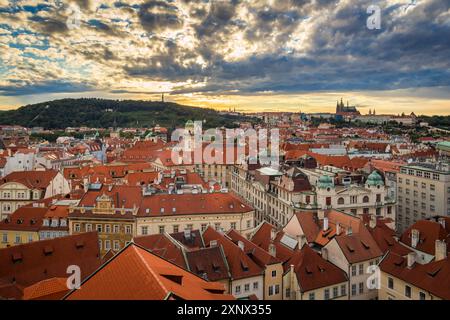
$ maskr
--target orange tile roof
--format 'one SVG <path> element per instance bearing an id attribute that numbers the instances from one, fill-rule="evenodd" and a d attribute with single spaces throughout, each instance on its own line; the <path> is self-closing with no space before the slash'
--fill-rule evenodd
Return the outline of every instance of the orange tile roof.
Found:
<path id="1" fill-rule="evenodd" d="M 69 290 L 66 283 L 67 279 L 65 278 L 59 278 L 55 277 L 57 278 L 52 278 L 43 280 L 32 285 L 23 289 L 23 300 L 60 300 Z"/>
<path id="2" fill-rule="evenodd" d="M 83 282 L 80 290 L 73 290 L 64 299 L 71 300 L 159 300 L 171 299 L 194 300 L 228 300 L 235 299 L 230 295 L 224 294 L 225 289 L 223 284 L 215 282 L 208 282 L 197 276 L 149 252 L 135 244 L 131 243 Z"/>

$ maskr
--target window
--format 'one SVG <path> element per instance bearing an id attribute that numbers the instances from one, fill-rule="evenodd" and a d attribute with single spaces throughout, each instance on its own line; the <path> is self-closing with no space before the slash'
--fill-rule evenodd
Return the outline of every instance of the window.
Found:
<path id="1" fill-rule="evenodd" d="M 201 230 L 202 232 L 206 230 L 207 226 L 207 224 L 201 224 Z"/>
<path id="2" fill-rule="evenodd" d="M 141 234 L 144 235 L 148 235 L 148 226 L 142 226 L 141 229 Z"/>
<path id="3" fill-rule="evenodd" d="M 361 282 L 359 284 L 359 294 L 363 294 L 364 292 L 364 284 L 365 283 Z"/>
<path id="4" fill-rule="evenodd" d="M 179 225 L 173 225 L 173 233 L 178 233 L 179 231 Z"/>
<path id="5" fill-rule="evenodd" d="M 313 292 L 311 293 L 309 293 L 309 300 L 315 300 L 315 293 Z"/>
<path id="6" fill-rule="evenodd" d="M 329 300 L 330 298 L 330 291 L 329 289 L 325 289 L 324 292 L 324 298 L 325 300 Z"/>
<path id="7" fill-rule="evenodd" d="M 250 284 L 245 284 L 244 287 L 244 292 L 249 292 L 250 290 Z"/>
<path id="8" fill-rule="evenodd" d="M 74 228 L 75 232 L 80 232 L 80 225 L 81 224 L 77 223 L 75 225 L 74 223 Z"/>
<path id="9" fill-rule="evenodd" d="M 274 287 L 273 286 L 269 286 L 269 290 L 268 295 L 271 296 L 274 294 Z"/>
<path id="10" fill-rule="evenodd" d="M 434 184 L 430 184 L 430 189 L 431 191 L 435 191 L 435 185 Z"/>
<path id="11" fill-rule="evenodd" d="M 369 198 L 367 195 L 363 197 L 363 203 L 368 203 L 369 202 Z"/>
<path id="12" fill-rule="evenodd" d="M 410 288 L 407 284 L 405 287 L 405 296 L 410 298 L 411 296 L 411 286 Z"/>
<path id="13" fill-rule="evenodd" d="M 247 220 L 247 229 L 250 228 L 251 228 L 251 220 Z"/>
<path id="14" fill-rule="evenodd" d="M 341 285 L 341 295 L 344 296 L 346 295 L 346 285 Z"/>
<path id="15" fill-rule="evenodd" d="M 101 224 L 97 224 L 96 226 L 96 230 L 99 232 L 102 232 L 102 225 Z"/>
<path id="16" fill-rule="evenodd" d="M 235 288 L 235 292 L 236 294 L 240 294 L 241 290 L 241 286 L 239 285 L 238 284 Z"/>
<path id="17" fill-rule="evenodd" d="M 420 292 L 419 295 L 419 300 L 426 300 L 426 297 L 424 292 Z"/>
<path id="18" fill-rule="evenodd" d="M 219 231 L 220 229 L 220 227 L 221 225 L 220 222 L 214 224 L 215 226 L 215 230 Z"/>
<path id="19" fill-rule="evenodd" d="M 159 227 L 159 233 L 162 234 L 165 232 L 165 227 L 166 226 L 162 225 L 160 226 Z"/>
<path id="20" fill-rule="evenodd" d="M 259 286 L 259 283 L 258 282 L 254 282 L 253 285 L 253 290 L 257 290 Z"/>
<path id="21" fill-rule="evenodd" d="M 362 275 L 364 272 L 364 266 L 365 265 L 361 264 L 359 266 L 359 275 Z"/>
<path id="22" fill-rule="evenodd" d="M 236 229 L 236 222 L 231 222 L 230 225 L 230 229 Z"/>
<path id="23" fill-rule="evenodd" d="M 132 229 L 131 225 L 126 225 L 125 227 L 125 231 L 127 234 L 131 234 L 132 233 Z"/>
<path id="24" fill-rule="evenodd" d="M 120 249 L 120 242 L 118 240 L 114 240 L 114 249 L 115 251 L 119 251 Z"/>
<path id="25" fill-rule="evenodd" d="M 114 233 L 119 233 L 119 229 L 120 231 L 119 226 L 120 225 L 114 225 L 113 228 Z"/>
<path id="26" fill-rule="evenodd" d="M 8 234 L 4 233 L 2 238 L 2 242 L 5 243 L 9 242 L 8 241 Z"/>
<path id="27" fill-rule="evenodd" d="M 394 282 L 393 278 L 389 277 L 388 278 L 388 288 L 390 289 L 394 289 Z"/>
<path id="28" fill-rule="evenodd" d="M 290 288 L 286 288 L 286 290 L 285 294 L 286 298 L 290 298 Z"/>
<path id="29" fill-rule="evenodd" d="M 338 296 L 338 289 L 340 288 L 336 287 L 333 287 L 333 296 L 334 298 Z"/>
<path id="30" fill-rule="evenodd" d="M 102 248 L 102 240 L 99 240 L 99 247 L 101 251 Z"/>
<path id="31" fill-rule="evenodd" d="M 273 270 L 271 274 L 272 274 L 272 277 L 276 277 L 276 270 Z"/>
<path id="32" fill-rule="evenodd" d="M 28 242 L 32 242 L 33 241 L 33 237 L 31 233 L 29 236 L 28 234 Z"/>
<path id="33" fill-rule="evenodd" d="M 111 244 L 110 240 L 105 240 L 105 250 L 107 250 L 111 249 Z"/>
<path id="34" fill-rule="evenodd" d="M 341 205 L 343 205 L 345 202 L 343 197 L 340 197 L 338 200 L 338 204 Z"/>
<path id="35" fill-rule="evenodd" d="M 352 276 L 356 276 L 356 265 L 352 265 Z"/>
<path id="36" fill-rule="evenodd" d="M 279 294 L 280 291 L 279 290 L 280 286 L 279 288 L 279 285 L 275 285 L 275 294 Z"/>

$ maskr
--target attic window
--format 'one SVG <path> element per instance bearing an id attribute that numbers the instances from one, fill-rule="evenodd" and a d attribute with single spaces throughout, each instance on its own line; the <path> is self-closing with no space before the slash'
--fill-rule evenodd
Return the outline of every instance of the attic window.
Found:
<path id="1" fill-rule="evenodd" d="M 218 272 L 220 268 L 220 265 L 215 261 L 212 262 L 212 267 L 214 272 Z"/>
<path id="2" fill-rule="evenodd" d="M 432 270 L 426 273 L 430 276 L 433 277 L 434 277 L 438 274 L 441 269 L 441 267 L 439 267 L 434 270 Z"/>
<path id="3" fill-rule="evenodd" d="M 76 242 L 76 248 L 79 249 L 84 247 L 84 242 L 81 240 L 80 240 Z"/>
<path id="4" fill-rule="evenodd" d="M 319 265 L 317 266 L 320 272 L 324 272 L 326 270 L 321 266 Z"/>
<path id="5" fill-rule="evenodd" d="M 161 274 L 161 276 L 165 277 L 167 279 L 180 285 L 182 285 L 182 282 L 183 276 L 179 275 L 167 275 Z"/>
<path id="6" fill-rule="evenodd" d="M 249 269 L 247 264 L 243 261 L 241 261 L 241 267 L 243 271 L 248 271 Z"/>
<path id="7" fill-rule="evenodd" d="M 45 246 L 43 250 L 43 251 L 45 255 L 49 255 L 53 253 L 53 248 L 50 246 Z"/>
<path id="8" fill-rule="evenodd" d="M 12 259 L 14 263 L 21 262 L 22 260 L 22 254 L 19 252 L 14 253 L 12 255 Z"/>
<path id="9" fill-rule="evenodd" d="M 370 249 L 370 247 L 365 241 L 361 240 L 362 245 L 366 248 L 364 249 Z"/>
<path id="10" fill-rule="evenodd" d="M 354 252 L 355 251 L 353 247 L 349 244 L 346 244 L 347 248 L 350 252 Z"/>
<path id="11" fill-rule="evenodd" d="M 308 267 L 310 266 L 306 266 L 305 269 L 305 270 L 307 274 L 311 274 L 314 272 Z"/>

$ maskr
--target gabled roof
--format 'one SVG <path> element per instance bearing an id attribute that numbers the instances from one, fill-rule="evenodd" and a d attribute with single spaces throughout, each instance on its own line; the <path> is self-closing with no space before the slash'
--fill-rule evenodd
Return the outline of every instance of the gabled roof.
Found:
<path id="1" fill-rule="evenodd" d="M 55 277 L 55 278 L 46 279 L 39 282 L 23 289 L 23 300 L 60 300 L 69 290 L 66 283 L 67 279 Z"/>
<path id="2" fill-rule="evenodd" d="M 165 260 L 133 243 L 131 243 L 95 272 L 81 284 L 81 289 L 72 291 L 64 298 L 68 300 L 161 300 L 169 299 L 194 300 L 222 300 L 235 299 L 230 295 L 224 294 L 225 289 L 223 284 L 215 282 L 208 282 L 197 276 Z"/>
<path id="3" fill-rule="evenodd" d="M 275 245 L 276 253 L 276 258 L 284 262 L 291 258 L 295 251 L 292 249 L 281 243 L 281 239 L 286 235 L 282 230 L 276 233 L 275 239 L 271 239 L 272 235 L 272 231 L 276 228 L 267 222 L 264 222 L 259 225 L 256 231 L 252 236 L 251 241 L 257 246 L 262 248 L 263 250 L 268 251 L 271 243 Z"/>
<path id="4" fill-rule="evenodd" d="M 134 238 L 133 242 L 155 254 L 176 265 L 185 269 L 187 268 L 183 254 L 182 248 L 164 234 L 152 234 L 154 235 L 139 236 Z"/>
<path id="5" fill-rule="evenodd" d="M 249 257 L 246 252 L 240 249 L 238 245 L 233 242 L 230 238 L 225 235 L 218 232 L 211 227 L 208 227 L 203 234 L 204 241 L 206 246 L 210 246 L 211 241 L 216 240 L 219 245 L 221 245 L 225 254 L 231 275 L 231 279 L 239 279 L 262 275 L 264 270 Z"/>
<path id="6" fill-rule="evenodd" d="M 253 243 L 236 231 L 231 229 L 227 232 L 227 236 L 236 244 L 240 241 L 243 243 L 245 252 L 248 252 L 248 256 L 261 267 L 265 268 L 268 265 L 279 263 L 281 263 L 281 261 L 275 257 L 271 255 L 268 251 Z"/>
<path id="7" fill-rule="evenodd" d="M 347 281 L 347 277 L 344 271 L 343 271 L 333 264 L 324 259 L 316 252 L 307 245 L 304 245 L 301 250 L 297 250 L 294 254 L 291 259 L 289 259 L 285 265 L 285 271 L 288 271 L 292 264 L 294 267 L 294 271 L 297 276 L 297 280 L 302 292 L 304 292 L 330 286 L 342 283 Z"/>
<path id="8" fill-rule="evenodd" d="M 416 263 L 412 268 L 407 268 L 407 258 L 391 252 L 384 258 L 380 264 L 381 270 L 395 277 L 431 293 L 443 299 L 450 300 L 450 257 L 439 261 L 434 261 L 424 265 Z"/>
<path id="9" fill-rule="evenodd" d="M 186 259 L 189 266 L 189 270 L 194 273 L 210 281 L 216 281 L 225 279 L 229 279 L 231 275 L 230 275 L 227 262 L 224 254 L 221 247 L 217 246 L 218 247 L 213 247 L 203 248 L 186 252 Z"/>

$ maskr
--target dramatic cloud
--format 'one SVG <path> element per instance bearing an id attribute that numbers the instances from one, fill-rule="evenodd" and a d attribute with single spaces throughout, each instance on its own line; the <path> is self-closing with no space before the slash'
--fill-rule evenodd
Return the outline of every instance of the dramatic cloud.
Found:
<path id="1" fill-rule="evenodd" d="M 185 97 L 205 96 L 276 94 L 303 94 L 307 92 L 367 92 L 381 90 L 413 90 L 419 88 L 445 88 L 450 86 L 450 2 L 439 0 L 339 0 L 261 0 L 191 1 L 187 0 L 155 1 L 132 0 L 128 1 L 107 0 L 47 1 L 16 0 L 0 2 L 0 96 L 24 96 L 28 95 L 101 91 L 107 94 L 153 94 L 167 92 Z M 381 29 L 370 30 L 366 25 L 369 14 L 366 9 L 374 3 L 381 8 Z"/>

